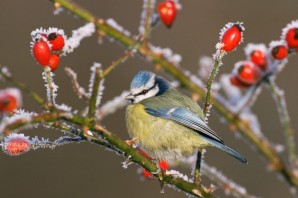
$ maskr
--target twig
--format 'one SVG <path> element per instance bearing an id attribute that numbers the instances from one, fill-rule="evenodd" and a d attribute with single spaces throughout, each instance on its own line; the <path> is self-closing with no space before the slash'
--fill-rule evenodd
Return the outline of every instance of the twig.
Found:
<path id="1" fill-rule="evenodd" d="M 272 96 L 273 97 L 277 107 L 281 123 L 283 127 L 288 149 L 289 161 L 292 167 L 297 169 L 297 162 L 295 138 L 293 129 L 291 128 L 290 119 L 286 104 L 285 96 L 283 91 L 279 89 L 272 78 L 270 78 L 266 81 L 268 86 L 268 88 Z"/>
<path id="2" fill-rule="evenodd" d="M 45 107 L 45 102 L 42 97 L 37 94 L 37 93 L 33 91 L 29 88 L 28 88 L 26 84 L 15 79 L 10 75 L 8 75 L 4 72 L 3 71 L 1 65 L 0 68 L 0 76 L 1 76 L 6 80 L 10 82 L 23 91 L 30 95 L 33 99 L 36 102 L 41 106 Z"/>
<path id="3" fill-rule="evenodd" d="M 204 109 L 203 112 L 206 117 L 209 111 L 210 106 L 212 103 L 211 98 L 211 94 L 212 84 L 215 77 L 218 71 L 218 70 L 222 63 L 222 59 L 225 53 L 223 52 L 225 51 L 219 51 L 215 57 L 214 64 L 214 66 L 210 75 L 207 82 L 207 93 L 206 93 Z"/>
<path id="4" fill-rule="evenodd" d="M 143 16 L 141 16 L 141 21 L 142 20 L 140 25 L 142 26 L 143 24 L 143 32 L 139 32 L 142 33 L 143 33 L 144 40 L 144 44 L 147 45 L 147 41 L 146 30 L 150 29 L 151 28 L 152 18 L 152 13 L 154 8 L 155 2 L 155 0 L 143 0 L 143 12 L 145 12 L 145 17 L 146 18 L 142 18 Z"/>
<path id="5" fill-rule="evenodd" d="M 78 96 L 80 98 L 84 97 L 85 99 L 89 99 L 89 97 L 84 88 L 79 85 L 81 84 L 79 84 L 77 79 L 77 75 L 71 68 L 67 67 L 64 68 L 64 69 L 66 73 L 69 77 L 73 86 L 73 89 L 74 91 Z"/>
<path id="6" fill-rule="evenodd" d="M 219 52 L 217 56 L 215 56 L 214 65 L 214 66 L 210 75 L 207 82 L 207 91 L 205 99 L 205 103 L 203 112 L 205 116 L 205 120 L 207 118 L 210 108 L 211 102 L 212 104 L 211 98 L 211 94 L 212 84 L 215 77 L 221 64 L 222 58 L 224 54 L 224 52 L 221 52 L 217 51 Z M 203 154 L 202 153 L 201 154 L 202 150 L 198 150 L 196 164 L 194 178 L 194 183 L 198 185 L 199 185 L 201 181 L 200 177 L 201 163 L 201 159 Z"/>
<path id="7" fill-rule="evenodd" d="M 44 69 L 44 71 L 43 76 L 46 83 L 47 96 L 48 104 L 47 104 L 49 108 L 53 110 L 55 107 L 55 99 L 56 95 L 55 94 L 56 88 L 52 78 L 53 74 L 51 71 L 50 67 L 46 66 Z"/>
<path id="8" fill-rule="evenodd" d="M 98 93 L 100 89 L 101 80 L 103 80 L 103 76 L 102 72 L 101 67 L 94 67 L 95 71 L 93 71 L 95 76 L 93 83 L 92 90 L 89 102 L 88 117 L 90 118 L 94 118 L 95 116 L 98 100 Z M 93 75 L 92 73 L 91 75 Z"/>

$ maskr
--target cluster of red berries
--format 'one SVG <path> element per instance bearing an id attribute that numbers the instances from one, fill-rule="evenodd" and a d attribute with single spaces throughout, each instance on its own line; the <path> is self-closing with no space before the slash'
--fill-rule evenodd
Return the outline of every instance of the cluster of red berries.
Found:
<path id="1" fill-rule="evenodd" d="M 65 45 L 66 37 L 63 31 L 56 28 L 51 28 L 47 30 L 39 29 L 36 30 L 31 33 L 33 41 L 32 44 L 32 51 L 33 55 L 38 63 L 39 64 L 44 67 L 49 66 L 53 72 L 58 66 L 60 62 L 60 56 L 63 52 L 63 49 Z"/>
<path id="2" fill-rule="evenodd" d="M 273 65 L 276 65 L 276 61 L 281 61 L 287 58 L 291 53 L 298 52 L 298 21 L 294 21 L 284 28 L 280 41 L 272 41 L 267 49 L 264 44 L 250 44 L 245 48 L 245 52 L 247 56 L 247 60 L 237 62 L 232 73 L 230 77 L 230 82 L 234 85 L 240 88 L 246 88 L 260 81 L 262 77 L 269 73 L 275 73 L 277 68 L 273 68 Z"/>
<path id="3" fill-rule="evenodd" d="M 160 169 L 164 171 L 168 170 L 169 168 L 169 166 L 168 162 L 164 161 L 159 161 L 158 164 Z M 142 169 L 142 174 L 144 178 L 150 178 L 152 175 L 153 174 L 145 169 Z M 145 157 L 149 159 L 152 159 L 146 152 L 140 149 L 138 150 L 140 154 L 141 154 Z"/>
<path id="4" fill-rule="evenodd" d="M 21 95 L 18 89 L 12 88 L 7 88 L 9 89 L 1 90 L 0 93 L 0 115 L 4 113 L 11 113 L 16 110 L 16 109 L 20 107 L 21 103 Z"/>
<path id="5" fill-rule="evenodd" d="M 158 11 L 160 18 L 165 25 L 169 28 L 171 27 L 176 17 L 177 13 L 177 7 L 175 3 L 171 0 L 167 0 L 164 2 L 160 2 L 158 5 Z"/>

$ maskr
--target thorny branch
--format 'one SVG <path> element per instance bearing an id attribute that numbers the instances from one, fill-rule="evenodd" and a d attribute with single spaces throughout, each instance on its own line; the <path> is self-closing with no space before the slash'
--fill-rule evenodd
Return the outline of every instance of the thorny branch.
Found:
<path id="1" fill-rule="evenodd" d="M 223 115 L 225 119 L 247 139 L 254 145 L 259 153 L 264 156 L 268 163 L 273 169 L 281 174 L 290 185 L 298 189 L 298 176 L 294 174 L 288 166 L 287 166 L 268 140 L 264 139 L 260 139 L 249 125 L 249 124 L 240 118 L 235 116 L 233 112 L 227 107 L 214 97 L 211 96 L 213 103 L 214 108 Z M 136 43 L 134 39 L 122 33 L 106 23 L 104 19 L 98 18 L 89 12 L 78 5 L 74 3 L 67 0 L 52 0 L 53 2 L 57 2 L 65 9 L 69 11 L 73 14 L 79 17 L 83 20 L 89 22 L 95 22 L 97 30 L 107 36 L 111 37 L 115 39 L 122 44 L 126 46 L 130 46 Z M 198 94 L 199 96 L 204 97 L 205 93 L 204 88 L 191 81 L 188 75 L 172 63 L 167 60 L 163 57 L 151 50 L 145 46 L 140 46 L 137 50 L 139 54 L 143 56 L 148 60 L 155 64 L 161 66 L 165 71 L 169 73 L 177 80 L 186 88 L 194 93 Z"/>

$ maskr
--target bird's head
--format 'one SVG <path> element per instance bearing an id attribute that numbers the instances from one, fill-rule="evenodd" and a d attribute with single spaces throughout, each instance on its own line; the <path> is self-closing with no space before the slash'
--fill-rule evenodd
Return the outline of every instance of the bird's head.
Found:
<path id="1" fill-rule="evenodd" d="M 131 93 L 127 96 L 126 97 L 126 98 L 130 103 L 135 104 L 145 99 L 161 95 L 167 91 L 170 87 L 170 83 L 162 77 L 158 76 L 151 72 L 147 71 L 139 71 L 134 77 L 131 83 L 130 90 Z"/>

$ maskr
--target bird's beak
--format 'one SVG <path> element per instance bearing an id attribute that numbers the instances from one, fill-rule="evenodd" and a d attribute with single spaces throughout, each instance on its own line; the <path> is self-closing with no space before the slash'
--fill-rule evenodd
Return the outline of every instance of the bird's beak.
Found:
<path id="1" fill-rule="evenodd" d="M 131 93 L 124 98 L 127 100 L 131 100 L 135 97 L 131 94 L 133 93 Z"/>

